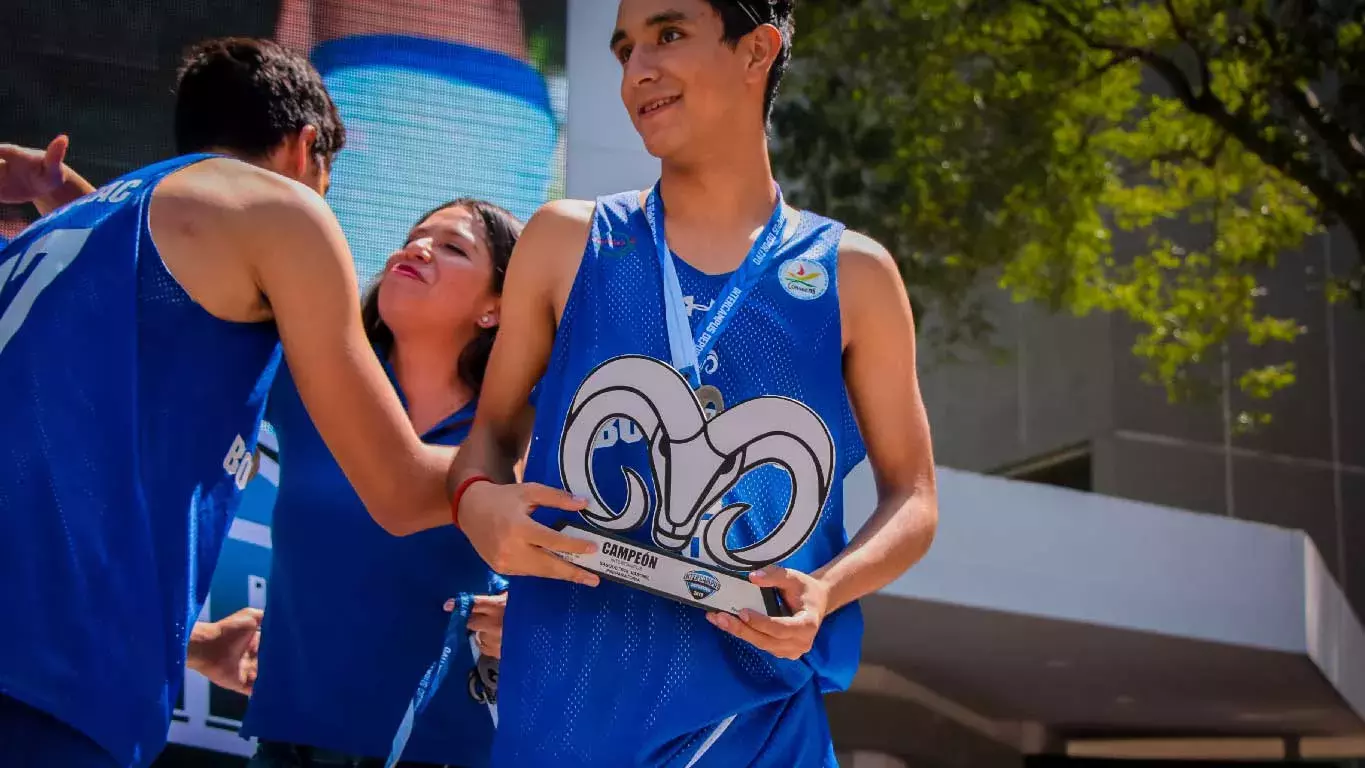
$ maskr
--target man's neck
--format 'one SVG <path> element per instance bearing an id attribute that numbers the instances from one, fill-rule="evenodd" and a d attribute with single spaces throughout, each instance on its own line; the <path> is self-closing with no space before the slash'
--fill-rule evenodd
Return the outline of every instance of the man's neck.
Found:
<path id="1" fill-rule="evenodd" d="M 252 155 L 230 148 L 217 146 L 213 146 L 194 151 L 196 153 L 213 154 L 220 155 L 268 170 L 274 170 L 268 155 Z"/>
<path id="2" fill-rule="evenodd" d="M 662 161 L 661 192 L 668 222 L 682 227 L 703 226 L 719 232 L 762 226 L 770 217 L 776 200 L 773 176 L 765 138 L 761 134 L 756 140 L 731 142 L 720 152 L 689 162 L 666 160 Z"/>

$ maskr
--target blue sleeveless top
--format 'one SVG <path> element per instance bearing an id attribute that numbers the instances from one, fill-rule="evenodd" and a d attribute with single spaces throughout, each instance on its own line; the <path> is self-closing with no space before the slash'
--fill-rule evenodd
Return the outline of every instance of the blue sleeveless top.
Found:
<path id="1" fill-rule="evenodd" d="M 94 740 L 122 764 L 146 764 L 161 750 L 181 682 L 189 630 L 197 618 L 239 495 L 251 477 L 257 428 L 281 352 L 274 323 L 238 324 L 215 319 L 194 302 L 168 272 L 147 228 L 152 193 L 160 179 L 209 155 L 175 158 L 134 172 L 36 222 L 0 253 L 0 401 L 0 419 L 0 613 L 23 619 L 0 633 L 0 691 L 57 717 Z"/>
<path id="2" fill-rule="evenodd" d="M 513 578 L 506 619 L 499 691 L 501 719 L 494 752 L 497 765 L 672 765 L 725 719 L 809 689 L 835 690 L 847 687 L 858 664 L 862 624 L 856 604 L 827 616 L 811 652 L 798 661 L 781 660 L 709 625 L 702 610 L 604 580 L 596 589 L 544 579 Z M 786 241 L 702 364 L 702 382 L 720 388 L 728 408 L 706 426 L 715 445 L 748 443 L 723 461 L 718 455 L 706 473 L 724 483 L 741 473 L 723 503 L 750 505 L 721 538 L 730 554 L 776 536 L 786 512 L 811 530 L 779 564 L 809 573 L 831 560 L 845 547 L 841 479 L 864 455 L 842 377 L 842 339 L 837 286 L 837 253 L 843 225 L 804 211 L 795 232 Z M 540 389 L 526 480 L 561 487 L 586 483 L 610 514 L 647 509 L 641 525 L 623 535 L 659 547 L 661 495 L 674 511 L 689 502 L 661 487 L 657 474 L 685 472 L 682 444 L 664 445 L 681 422 L 700 423 L 695 400 L 639 381 L 652 407 L 637 406 L 634 419 L 608 418 L 589 437 L 566 422 L 579 385 L 601 364 L 627 354 L 669 360 L 660 269 L 636 191 L 599 199 L 584 256 L 556 334 L 552 355 Z M 825 427 L 825 439 L 821 469 L 829 487 L 822 505 L 794 484 L 770 445 L 735 434 L 734 407 L 765 395 L 795 400 L 776 409 L 780 420 L 810 426 L 810 410 Z M 729 276 L 704 274 L 677 258 L 677 271 L 694 332 Z M 678 554 L 713 564 L 703 533 L 715 510 L 710 506 L 696 527 L 684 532 Z M 580 515 L 542 508 L 535 517 L 547 526 L 565 520 L 584 524 Z"/>
<path id="3" fill-rule="evenodd" d="M 498 593 L 506 582 L 485 564 L 462 533 L 451 525 L 403 537 L 389 535 L 374 521 L 317 432 L 285 367 L 271 392 L 267 415 L 280 444 L 280 482 L 272 519 L 272 558 L 260 652 L 260 668 L 243 727 L 243 735 L 379 758 L 386 756 L 411 698 L 428 665 L 440 656 L 449 616 L 442 608 L 447 598 Z M 471 696 L 468 678 L 475 664 L 468 642 L 455 645 L 450 674 L 419 719 L 403 754 L 403 760 L 479 768 L 486 765 L 494 731 L 487 706 Z M 421 436 L 427 444 L 459 446 L 471 427 L 476 403 L 471 402 Z M 390 382 L 399 389 L 390 369 Z"/>

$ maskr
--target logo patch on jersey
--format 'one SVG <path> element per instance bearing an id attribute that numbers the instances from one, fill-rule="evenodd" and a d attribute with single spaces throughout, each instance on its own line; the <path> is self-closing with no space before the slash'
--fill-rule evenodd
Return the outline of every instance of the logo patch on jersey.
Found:
<path id="1" fill-rule="evenodd" d="M 604 237 L 592 237 L 591 242 L 603 256 L 622 257 L 634 253 L 636 243 L 634 238 L 629 236 L 610 236 Z"/>
<path id="2" fill-rule="evenodd" d="M 632 531 L 652 518 L 652 540 L 661 550 L 678 554 L 697 536 L 705 554 L 690 559 L 736 570 L 751 570 L 782 560 L 799 550 L 816 527 L 831 488 L 834 465 L 834 444 L 829 430 L 819 415 L 802 403 L 785 397 L 765 396 L 738 403 L 708 420 L 687 380 L 667 364 L 648 357 L 627 355 L 604 362 L 584 379 L 573 398 L 559 443 L 562 487 L 590 503 L 580 515 L 593 526 L 612 531 Z M 594 476 L 592 453 L 604 424 L 630 420 L 648 442 L 655 493 L 651 494 L 643 479 L 633 468 L 621 466 L 628 492 L 621 511 L 606 506 Z M 762 539 L 746 546 L 730 547 L 727 535 L 752 504 L 740 502 L 726 505 L 724 497 L 748 473 L 764 465 L 784 469 L 791 477 L 791 496 L 780 519 Z"/>
<path id="3" fill-rule="evenodd" d="M 784 290 L 795 298 L 803 300 L 812 300 L 820 298 L 827 291 L 829 280 L 828 272 L 821 263 L 802 258 L 796 258 L 784 262 L 778 270 L 778 278 Z"/>
<path id="4" fill-rule="evenodd" d="M 715 593 L 721 586 L 719 581 L 714 575 L 703 570 L 693 570 L 684 575 L 684 582 L 693 598 L 699 601 L 706 599 Z"/>
<path id="5" fill-rule="evenodd" d="M 690 318 L 695 312 L 699 311 L 704 313 L 709 312 L 714 305 L 714 297 L 711 301 L 704 304 L 697 302 L 695 296 L 683 296 L 684 308 Z"/>

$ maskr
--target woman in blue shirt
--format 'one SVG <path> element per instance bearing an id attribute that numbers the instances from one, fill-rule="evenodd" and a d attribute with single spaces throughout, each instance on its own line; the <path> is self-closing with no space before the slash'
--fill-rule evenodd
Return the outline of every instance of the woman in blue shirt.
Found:
<path id="1" fill-rule="evenodd" d="M 483 656 L 497 656 L 505 585 L 454 526 L 393 538 L 374 523 L 314 428 L 284 367 L 269 398 L 267 420 L 275 427 L 280 449 L 280 480 L 272 524 L 272 562 L 256 680 L 242 732 L 261 741 L 249 768 L 306 768 L 310 766 L 381 766 L 426 667 L 441 655 L 451 608 L 469 612 L 468 625 Z M 391 256 L 362 306 L 366 330 L 417 430 L 426 443 L 457 446 L 469 429 L 496 330 L 504 273 L 522 224 L 508 212 L 480 200 L 460 199 L 424 215 L 408 235 L 406 244 Z M 469 641 L 455 643 L 448 673 L 408 739 L 400 765 L 448 765 L 474 768 L 486 765 L 494 726 Z"/>

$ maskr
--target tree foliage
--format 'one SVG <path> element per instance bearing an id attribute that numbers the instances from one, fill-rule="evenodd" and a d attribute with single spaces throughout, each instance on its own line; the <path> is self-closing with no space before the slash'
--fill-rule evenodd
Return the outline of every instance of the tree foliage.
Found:
<path id="1" fill-rule="evenodd" d="M 1359 253 L 1365 242 L 1365 42 L 1361 0 L 807 0 L 798 6 L 795 58 L 774 117 L 777 170 L 796 201 L 835 216 L 881 240 L 895 255 L 941 350 L 990 335 L 977 289 L 987 277 L 1008 289 L 1016 299 L 1040 301 L 1057 310 L 1118 312 L 1134 320 L 1140 331 L 1134 350 L 1172 397 L 1188 396 L 1210 383 L 1197 372 L 1229 342 L 1290 342 L 1302 331 L 1294 321 L 1263 312 L 1258 276 L 1325 226 L 1342 223 Z M 1294 380 L 1291 363 L 1236 371 L 1241 390 L 1265 398 Z"/>

